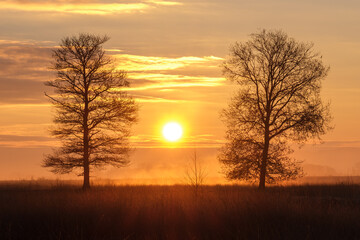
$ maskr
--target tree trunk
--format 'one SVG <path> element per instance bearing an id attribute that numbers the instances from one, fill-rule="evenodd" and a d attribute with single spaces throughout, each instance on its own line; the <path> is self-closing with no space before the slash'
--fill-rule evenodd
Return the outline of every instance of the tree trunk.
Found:
<path id="1" fill-rule="evenodd" d="M 83 190 L 86 190 L 90 188 L 90 182 L 89 177 L 90 179 L 89 149 L 89 135 L 88 122 L 89 108 L 88 103 L 89 105 L 88 96 L 88 85 L 86 82 L 86 78 L 84 73 L 83 79 L 84 78 L 85 91 L 84 96 L 84 107 L 83 128 L 83 148 L 84 146 L 83 153 L 83 165 L 84 171 L 83 175 L 84 177 L 83 186 Z M 85 68 L 83 71 L 85 72 Z"/>
<path id="2" fill-rule="evenodd" d="M 89 156 L 89 141 L 87 125 L 84 129 L 84 137 L 83 142 L 84 146 L 83 161 L 83 170 L 84 170 L 83 174 L 84 178 L 83 185 L 83 189 L 85 190 L 90 188 L 90 179 L 89 181 L 90 175 Z"/>
<path id="3" fill-rule="evenodd" d="M 267 140 L 267 142 L 265 141 L 263 152 L 262 161 L 261 159 L 260 174 L 259 185 L 259 189 L 265 189 L 266 175 L 267 162 L 268 154 L 269 143 Z"/>
<path id="4" fill-rule="evenodd" d="M 265 189 L 266 178 L 267 164 L 268 157 L 269 143 L 270 140 L 269 135 L 270 135 L 269 128 L 269 118 L 268 116 L 265 125 L 264 145 L 263 153 L 261 161 L 260 170 L 259 189 Z"/>
<path id="5" fill-rule="evenodd" d="M 83 190 L 86 190 L 90 188 L 90 176 L 89 171 L 90 173 L 89 169 L 89 165 L 88 163 L 86 167 L 84 163 L 84 173 L 83 186 Z"/>

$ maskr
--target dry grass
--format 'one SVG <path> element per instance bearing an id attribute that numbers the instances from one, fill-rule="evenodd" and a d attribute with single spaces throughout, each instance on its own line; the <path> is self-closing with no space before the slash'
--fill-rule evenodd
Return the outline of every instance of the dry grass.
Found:
<path id="1" fill-rule="evenodd" d="M 195 196 L 193 189 L 187 186 L 109 186 L 95 187 L 87 192 L 83 192 L 72 186 L 53 187 L 49 189 L 25 186 L 0 186 L 0 239 L 149 239 L 360 239 L 360 185 L 326 185 L 271 187 L 261 193 L 254 187 L 234 186 L 203 186 L 199 195 Z"/>

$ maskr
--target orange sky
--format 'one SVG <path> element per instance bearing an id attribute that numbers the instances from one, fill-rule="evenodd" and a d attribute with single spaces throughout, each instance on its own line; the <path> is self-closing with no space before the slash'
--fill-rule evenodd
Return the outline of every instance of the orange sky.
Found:
<path id="1" fill-rule="evenodd" d="M 222 77 L 220 65 L 227 54 L 230 45 L 236 41 L 246 41 L 249 34 L 263 28 L 272 29 L 282 29 L 297 40 L 314 42 L 316 50 L 322 53 L 324 62 L 332 68 L 323 85 L 322 99 L 331 102 L 335 129 L 323 138 L 324 144 L 314 146 L 309 143 L 295 153 L 296 157 L 303 161 L 309 174 L 331 175 L 347 175 L 360 174 L 360 129 L 358 125 L 360 118 L 360 2 L 354 0 L 338 1 L 288 1 L 282 0 L 268 1 L 206 0 L 192 1 L 94 1 L 90 0 L 76 1 L 57 0 L 17 1 L 0 1 L 0 179 L 19 179 L 55 176 L 40 167 L 43 153 L 48 153 L 55 142 L 49 135 L 47 129 L 51 124 L 52 114 L 51 107 L 43 93 L 46 89 L 43 82 L 54 77 L 54 73 L 50 71 L 51 51 L 63 37 L 84 32 L 109 35 L 111 39 L 104 46 L 117 61 L 119 69 L 127 70 L 133 87 L 129 91 L 140 103 L 139 122 L 135 127 L 132 141 L 136 149 L 131 158 L 133 164 L 125 169 L 108 169 L 94 173 L 96 177 L 129 178 L 161 178 L 182 177 L 179 170 L 185 168 L 193 147 L 198 148 L 203 164 L 208 165 L 209 177 L 221 177 L 221 169 L 216 159 L 217 149 L 224 141 L 224 127 L 219 118 L 219 112 L 226 106 L 235 88 Z M 164 142 L 160 128 L 169 120 L 179 121 L 184 127 L 184 136 L 181 142 L 175 145 Z M 176 147 L 180 149 L 163 149 L 168 147 Z M 67 175 L 70 179 L 76 175 Z"/>

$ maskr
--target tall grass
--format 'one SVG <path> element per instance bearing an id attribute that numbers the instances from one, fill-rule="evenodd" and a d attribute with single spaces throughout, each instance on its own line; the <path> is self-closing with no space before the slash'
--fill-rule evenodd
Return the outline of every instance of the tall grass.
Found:
<path id="1" fill-rule="evenodd" d="M 92 188 L 89 192 L 84 192 L 73 186 L 54 187 L 49 189 L 7 186 L 0 186 L 0 239 L 148 239 L 360 239 L 360 185 L 326 185 L 271 187 L 264 191 L 259 191 L 254 187 L 234 186 L 202 186 L 199 194 L 194 194 L 193 188 L 186 186 L 105 186 Z"/>

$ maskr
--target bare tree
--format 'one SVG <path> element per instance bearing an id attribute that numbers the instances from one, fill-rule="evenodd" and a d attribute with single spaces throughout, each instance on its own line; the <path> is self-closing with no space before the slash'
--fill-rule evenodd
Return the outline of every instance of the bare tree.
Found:
<path id="1" fill-rule="evenodd" d="M 198 195 L 199 187 L 203 185 L 207 174 L 205 169 L 202 164 L 200 164 L 197 153 L 196 149 L 195 148 L 193 155 L 192 155 L 190 163 L 186 170 L 186 179 L 189 184 L 194 188 L 194 191 L 196 196 Z"/>
<path id="2" fill-rule="evenodd" d="M 128 163 L 129 148 L 127 139 L 130 133 L 130 127 L 136 120 L 137 107 L 135 103 L 122 89 L 129 85 L 124 71 L 116 71 L 113 59 L 105 54 L 102 46 L 109 38 L 105 36 L 99 36 L 88 34 L 80 34 L 79 36 L 67 37 L 62 40 L 59 47 L 53 51 L 53 69 L 57 71 L 56 79 L 48 81 L 44 85 L 52 87 L 55 94 L 51 96 L 45 93 L 55 107 L 56 111 L 54 122 L 56 126 L 51 133 L 62 141 L 62 147 L 56 150 L 51 154 L 46 156 L 43 163 L 43 167 L 50 167 L 54 173 L 68 173 L 80 168 L 80 173 L 84 179 L 83 186 L 84 190 L 90 187 L 90 167 L 98 168 L 107 165 L 119 167 L 124 166 Z"/>
<path id="3" fill-rule="evenodd" d="M 265 182 L 271 182 L 281 179 L 294 178 L 302 172 L 299 163 L 289 157 L 291 150 L 287 145 L 289 141 L 303 143 L 310 138 L 319 137 L 329 129 L 330 114 L 328 105 L 323 104 L 320 97 L 321 80 L 325 78 L 329 68 L 322 63 L 322 57 L 312 50 L 313 44 L 297 42 L 282 31 L 269 31 L 263 30 L 258 33 L 252 34 L 249 41 L 242 43 L 235 43 L 230 50 L 230 55 L 225 61 L 223 67 L 224 75 L 230 80 L 237 83 L 240 87 L 238 92 L 222 115 L 223 119 L 227 126 L 227 142 L 222 149 L 219 159 L 224 165 L 227 177 L 231 179 L 254 180 L 259 181 L 259 188 L 265 188 Z"/>

